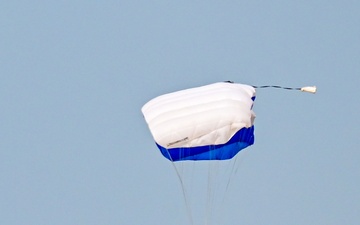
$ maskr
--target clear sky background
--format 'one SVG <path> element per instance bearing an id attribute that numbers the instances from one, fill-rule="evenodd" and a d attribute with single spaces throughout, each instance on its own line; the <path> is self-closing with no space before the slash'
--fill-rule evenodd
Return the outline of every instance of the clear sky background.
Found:
<path id="1" fill-rule="evenodd" d="M 360 224 L 360 154 L 359 133 L 360 34 L 360 2 L 355 0 L 275 1 L 138 1 L 22 1 L 15 0 L 0 2 L 0 224 L 9 225 L 144 225 L 163 224 L 180 225 L 189 224 L 180 185 L 171 163 L 161 156 L 154 143 L 140 110 L 143 104 L 152 98 L 164 93 L 226 80 L 255 85 L 271 84 L 290 86 L 318 85 L 317 95 L 269 89 L 258 90 L 254 109 L 257 115 L 255 123 L 256 140 L 254 145 L 239 154 L 245 155 L 228 191 L 228 198 L 223 207 L 221 225 L 245 224 L 266 225 L 340 224 L 355 225 Z"/>

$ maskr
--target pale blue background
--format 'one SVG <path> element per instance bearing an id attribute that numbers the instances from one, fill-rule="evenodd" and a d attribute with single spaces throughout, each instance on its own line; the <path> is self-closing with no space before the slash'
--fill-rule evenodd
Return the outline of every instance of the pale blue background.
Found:
<path id="1" fill-rule="evenodd" d="M 255 85 L 271 84 L 294 86 L 318 85 L 317 95 L 271 89 L 258 90 L 256 104 L 256 144 L 248 149 L 230 190 L 231 200 L 226 203 L 226 213 L 222 225 L 243 224 L 271 225 L 336 224 L 356 225 L 360 223 L 360 146 L 359 142 L 360 20 L 360 2 L 355 0 L 276 1 L 114 1 L 14 1 L 0 2 L 0 224 L 9 225 L 119 225 L 188 224 L 180 187 L 171 163 L 162 157 L 154 144 L 140 110 L 144 103 L 160 94 L 219 81 L 228 80 Z"/>

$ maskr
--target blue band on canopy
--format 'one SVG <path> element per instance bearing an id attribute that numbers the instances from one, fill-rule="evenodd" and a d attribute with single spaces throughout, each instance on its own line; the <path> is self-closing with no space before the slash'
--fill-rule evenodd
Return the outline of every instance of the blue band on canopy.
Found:
<path id="1" fill-rule="evenodd" d="M 243 128 L 236 132 L 233 136 L 228 142 L 224 144 L 214 145 L 201 146 L 197 147 L 185 147 L 173 148 L 167 149 L 163 147 L 156 143 L 158 147 L 163 155 L 165 157 L 171 161 L 196 160 L 224 160 L 233 158 L 239 151 L 253 144 L 254 142 L 254 126 L 248 128 Z"/>

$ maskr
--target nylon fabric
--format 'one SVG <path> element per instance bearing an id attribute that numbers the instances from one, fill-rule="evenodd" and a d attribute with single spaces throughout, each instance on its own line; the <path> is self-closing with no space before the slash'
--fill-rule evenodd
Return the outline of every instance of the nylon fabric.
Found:
<path id="1" fill-rule="evenodd" d="M 193 88 L 179 91 L 159 96 L 146 103 L 142 108 L 142 112 L 157 146 L 165 157 L 172 161 L 189 160 L 223 160 L 232 158 L 242 149 L 254 144 L 254 124 L 255 114 L 252 109 L 255 98 L 255 90 L 252 86 L 225 82 L 220 82 L 195 88 Z"/>
<path id="2" fill-rule="evenodd" d="M 243 128 L 234 135 L 227 143 L 218 145 L 200 146 L 196 147 L 184 148 L 179 148 L 167 149 L 163 147 L 158 144 L 157 145 L 164 157 L 165 157 L 171 161 L 196 160 L 225 160 L 233 158 L 239 151 L 253 144 L 254 142 L 254 127 L 249 128 Z"/>

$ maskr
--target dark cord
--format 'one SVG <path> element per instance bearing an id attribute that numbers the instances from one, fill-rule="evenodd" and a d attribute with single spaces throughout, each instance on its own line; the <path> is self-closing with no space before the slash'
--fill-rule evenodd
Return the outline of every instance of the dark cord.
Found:
<path id="1" fill-rule="evenodd" d="M 258 88 L 277 88 L 289 90 L 301 90 L 301 88 L 297 88 L 285 87 L 274 85 L 265 85 L 263 86 L 253 86 L 251 87 Z"/>

